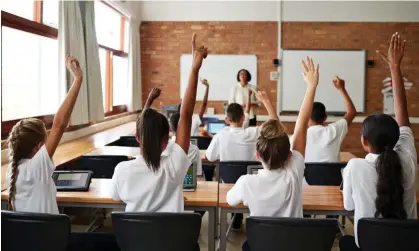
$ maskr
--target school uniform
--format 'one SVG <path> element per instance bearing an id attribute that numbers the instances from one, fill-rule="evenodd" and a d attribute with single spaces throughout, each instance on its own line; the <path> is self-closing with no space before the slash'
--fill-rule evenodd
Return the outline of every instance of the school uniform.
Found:
<path id="1" fill-rule="evenodd" d="M 188 157 L 191 163 L 197 163 L 197 175 L 202 175 L 202 160 L 199 148 L 195 145 L 191 144 L 190 145 L 188 152 Z M 176 136 L 172 136 L 171 140 L 170 141 L 171 144 L 175 144 Z"/>
<path id="2" fill-rule="evenodd" d="M 119 163 L 116 167 L 112 179 L 111 193 L 114 200 L 122 200 L 127 204 L 125 211 L 130 212 L 184 212 L 183 187 L 184 178 L 191 163 L 188 156 L 178 144 L 170 142 L 161 155 L 160 168 L 156 171 L 151 170 L 141 156 L 136 159 Z"/>
<path id="3" fill-rule="evenodd" d="M 191 130 L 191 136 L 199 136 L 199 128 L 202 123 L 201 119 L 200 119 L 199 115 L 194 114 L 192 117 Z"/>
<path id="4" fill-rule="evenodd" d="M 378 178 L 376 167 L 376 161 L 379 155 L 370 153 L 364 159 L 356 158 L 349 161 L 343 172 L 343 192 L 344 206 L 346 210 L 355 210 L 354 221 L 355 242 L 358 247 L 357 228 L 358 220 L 365 217 L 374 217 L 376 211 L 375 202 L 377 195 L 376 186 Z M 412 219 L 417 219 L 416 198 L 416 192 L 415 181 L 417 157 L 412 130 L 408 127 L 401 127 L 399 139 L 394 149 L 398 155 L 402 164 L 404 195 L 404 208 L 407 214 L 407 218 Z"/>
<path id="5" fill-rule="evenodd" d="M 342 142 L 344 138 L 348 132 L 348 127 L 347 122 L 344 118 L 334 123 L 331 123 L 325 126 L 321 125 L 312 126 L 308 128 L 307 133 L 307 138 L 305 158 L 305 162 L 340 162 L 340 151 Z"/>

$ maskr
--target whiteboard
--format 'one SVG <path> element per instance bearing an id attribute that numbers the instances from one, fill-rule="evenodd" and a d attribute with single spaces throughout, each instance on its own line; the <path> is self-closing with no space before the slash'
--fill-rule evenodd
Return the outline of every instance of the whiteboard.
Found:
<path id="1" fill-rule="evenodd" d="M 200 70 L 199 77 L 207 79 L 210 86 L 208 100 L 215 101 L 226 101 L 229 99 L 230 89 L 237 83 L 237 74 L 240 69 L 246 69 L 250 72 L 252 76 L 250 84 L 257 86 L 257 59 L 256 55 L 210 55 L 204 60 Z M 180 98 L 183 98 L 187 86 L 191 68 L 192 58 L 192 54 L 182 54 L 180 60 Z M 198 83 L 197 95 L 196 100 L 203 100 L 205 88 L 202 84 Z"/>
<path id="2" fill-rule="evenodd" d="M 312 57 L 315 64 L 319 61 L 319 84 L 316 92 L 315 101 L 322 102 L 326 107 L 327 112 L 338 113 L 345 112 L 345 108 L 344 101 L 340 93 L 334 86 L 332 81 L 336 75 L 345 80 L 347 90 L 356 108 L 357 112 L 365 112 L 366 71 L 366 50 L 284 50 L 282 54 L 282 81 L 278 88 L 278 97 L 281 111 L 299 111 L 307 86 L 302 77 L 302 68 L 301 61 L 308 56 Z"/>

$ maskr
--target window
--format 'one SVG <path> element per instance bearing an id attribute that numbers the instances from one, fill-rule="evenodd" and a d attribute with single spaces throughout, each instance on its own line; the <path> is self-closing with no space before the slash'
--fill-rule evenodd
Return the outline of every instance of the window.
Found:
<path id="1" fill-rule="evenodd" d="M 99 55 L 101 71 L 105 114 L 108 115 L 113 115 L 127 110 L 128 90 L 128 60 L 127 56 L 128 46 L 128 21 L 125 16 L 105 2 L 101 1 L 95 1 L 95 23 L 96 31 L 99 47 Z"/>
<path id="2" fill-rule="evenodd" d="M 2 91 L 1 103 L 2 115 L 2 139 L 8 136 L 11 129 L 20 119 L 30 117 L 37 117 L 42 119 L 48 128 L 52 123 L 53 115 L 59 107 L 58 62 L 58 31 L 55 27 L 58 23 L 58 2 L 53 0 L 37 1 L 24 0 L 20 1 L 2 1 L 1 21 L 1 33 L 2 41 L 1 45 L 2 61 L 2 79 L 1 83 Z M 48 22 L 46 26 L 42 21 Z"/>

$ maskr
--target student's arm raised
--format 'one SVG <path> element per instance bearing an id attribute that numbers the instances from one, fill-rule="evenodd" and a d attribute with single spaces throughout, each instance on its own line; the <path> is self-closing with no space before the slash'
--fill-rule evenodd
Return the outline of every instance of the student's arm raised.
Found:
<path id="1" fill-rule="evenodd" d="M 245 106 L 246 110 L 245 113 L 248 114 L 250 113 L 250 110 L 252 102 L 251 99 L 252 101 L 252 94 L 253 92 L 251 88 L 248 88 L 248 97 L 246 107 Z"/>
<path id="2" fill-rule="evenodd" d="M 394 97 L 394 103 L 395 117 L 397 122 L 400 127 L 406 126 L 410 127 L 410 124 L 407 107 L 407 100 L 400 66 L 403 56 L 404 56 L 405 40 L 402 40 L 399 34 L 395 33 L 392 37 L 390 43 L 388 51 L 388 55 L 384 55 L 384 54 L 377 50 L 377 53 L 379 53 L 383 59 L 389 66 L 391 74 Z"/>
<path id="3" fill-rule="evenodd" d="M 205 79 L 201 79 L 201 82 L 206 88 L 203 100 L 200 111 L 199 116 L 199 117 L 202 121 L 202 119 L 206 109 L 207 105 L 209 90 L 209 84 L 207 80 Z"/>
<path id="4" fill-rule="evenodd" d="M 180 113 L 180 118 L 177 132 L 176 143 L 187 153 L 188 153 L 190 142 L 190 138 L 192 118 L 194 107 L 196 101 L 196 97 L 198 78 L 199 71 L 202 64 L 203 59 L 207 57 L 207 48 L 203 47 L 196 48 L 196 36 L 197 35 L 193 34 L 192 41 L 193 59 L 192 66 L 187 87 L 182 102 Z"/>
<path id="5" fill-rule="evenodd" d="M 150 92 L 146 102 L 146 104 L 143 110 L 150 108 L 155 99 L 156 99 L 160 96 L 161 90 L 162 89 L 157 88 L 153 88 L 151 92 Z"/>
<path id="6" fill-rule="evenodd" d="M 310 118 L 314 100 L 315 94 L 319 79 L 319 64 L 315 67 L 312 59 L 307 56 L 307 62 L 302 61 L 303 68 L 304 70 L 303 77 L 307 85 L 307 89 L 300 110 L 296 123 L 294 131 L 294 135 L 293 150 L 300 152 L 303 156 L 305 155 L 306 141 L 308 122 Z"/>
<path id="7" fill-rule="evenodd" d="M 83 74 L 80 68 L 79 61 L 75 58 L 67 55 L 66 61 L 66 65 L 69 70 L 73 76 L 74 80 L 73 84 L 66 97 L 64 101 L 59 108 L 54 118 L 53 124 L 49 135 L 46 141 L 45 146 L 50 157 L 54 155 L 56 149 L 69 122 L 70 117 L 77 99 L 78 94 L 83 80 Z"/>
<path id="8" fill-rule="evenodd" d="M 263 91 L 259 91 L 255 93 L 256 97 L 259 101 L 263 103 L 268 112 L 269 118 L 275 120 L 279 120 L 279 118 L 273 107 L 269 98 L 265 92 Z"/>
<path id="9" fill-rule="evenodd" d="M 348 126 L 351 124 L 354 119 L 356 115 L 356 109 L 349 95 L 346 90 L 345 85 L 345 81 L 337 76 L 336 77 L 333 81 L 333 83 L 335 87 L 341 94 L 343 96 L 346 110 L 346 114 L 345 114 L 344 118 L 346 121 Z"/>

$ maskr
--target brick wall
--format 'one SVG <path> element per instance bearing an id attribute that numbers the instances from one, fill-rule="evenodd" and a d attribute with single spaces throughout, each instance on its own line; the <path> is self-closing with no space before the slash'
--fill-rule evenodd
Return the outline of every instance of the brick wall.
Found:
<path id="1" fill-rule="evenodd" d="M 258 87 L 267 91 L 276 108 L 276 82 L 269 81 L 269 72 L 275 70 L 272 65 L 272 59 L 277 57 L 277 22 L 143 22 L 141 26 L 141 56 L 143 101 L 145 101 L 150 90 L 154 87 L 159 87 L 163 89 L 161 97 L 156 103 L 175 104 L 179 103 L 180 57 L 181 53 L 190 53 L 190 39 L 193 32 L 197 33 L 199 43 L 203 43 L 214 54 L 256 54 L 258 58 Z M 374 59 L 375 67 L 367 69 L 367 91 L 366 114 L 382 111 L 382 80 L 390 75 L 386 65 L 377 57 L 375 50 L 379 48 L 385 51 L 386 47 L 385 43 L 393 33 L 397 31 L 401 33 L 407 41 L 405 57 L 403 61 L 403 73 L 414 83 L 414 87 L 407 92 L 410 116 L 419 116 L 419 23 L 353 23 L 299 22 L 283 22 L 282 27 L 282 48 L 290 49 L 367 49 L 368 59 Z M 349 151 L 359 156 L 365 155 L 360 144 L 360 124 L 353 124 L 350 128 L 342 147 L 343 151 Z M 217 113 L 223 113 L 223 102 L 215 102 L 209 101 L 208 107 L 214 107 Z M 419 125 L 413 125 L 416 141 L 416 146 L 419 151 Z M 294 123 L 286 123 L 287 127 L 292 131 Z M 200 102 L 195 106 L 195 112 L 199 112 Z M 260 114 L 266 114 L 265 110 L 261 110 Z"/>

